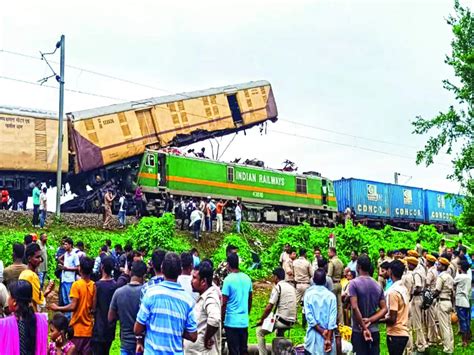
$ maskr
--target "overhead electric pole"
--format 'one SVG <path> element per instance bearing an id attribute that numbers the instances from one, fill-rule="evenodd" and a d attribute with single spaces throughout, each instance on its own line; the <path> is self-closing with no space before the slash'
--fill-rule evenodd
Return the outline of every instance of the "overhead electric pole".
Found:
<path id="1" fill-rule="evenodd" d="M 56 209 L 56 216 L 60 218 L 61 201 L 62 179 L 62 158 L 63 142 L 64 100 L 65 59 L 65 36 L 61 35 L 60 41 L 56 44 L 56 48 L 60 48 L 60 75 L 56 78 L 59 83 L 59 113 L 58 136 L 58 142 L 57 165 L 57 178 Z"/>

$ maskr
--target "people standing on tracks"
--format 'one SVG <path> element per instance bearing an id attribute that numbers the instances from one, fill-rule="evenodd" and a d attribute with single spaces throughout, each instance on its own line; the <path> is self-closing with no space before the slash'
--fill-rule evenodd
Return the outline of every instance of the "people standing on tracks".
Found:
<path id="1" fill-rule="evenodd" d="M 212 217 L 211 202 L 211 198 L 212 197 L 208 196 L 206 201 L 205 202 L 204 212 L 205 218 L 205 228 L 207 232 L 212 232 Z"/>
<path id="2" fill-rule="evenodd" d="M 141 186 L 138 185 L 135 191 L 134 195 L 134 199 L 136 210 L 136 217 L 137 219 L 141 218 L 143 209 L 143 194 Z"/>
<path id="3" fill-rule="evenodd" d="M 468 347 L 471 335 L 470 327 L 471 313 L 470 303 L 472 277 L 466 273 L 470 268 L 469 263 L 465 260 L 461 260 L 458 270 L 458 273 L 454 279 L 455 293 L 455 301 L 456 311 L 459 321 L 459 330 L 462 335 L 462 343 L 463 347 Z"/>
<path id="4" fill-rule="evenodd" d="M 122 194 L 119 199 L 119 206 L 118 219 L 120 224 L 120 228 L 124 228 L 126 224 L 126 214 L 128 207 L 128 203 L 126 197 L 127 197 L 126 194 Z"/>
<path id="5" fill-rule="evenodd" d="M 358 259 L 357 270 L 360 275 L 350 282 L 349 287 L 349 293 L 352 310 L 352 343 L 354 351 L 358 354 L 376 355 L 380 354 L 380 336 L 378 326 L 378 321 L 385 316 L 387 309 L 384 293 L 380 286 L 370 275 L 371 262 L 367 255 L 361 255 Z"/>
<path id="6" fill-rule="evenodd" d="M 43 187 L 41 192 L 40 195 L 40 204 L 39 208 L 40 218 L 40 227 L 43 228 L 44 228 L 46 222 L 47 214 L 47 188 L 45 187 Z"/>
<path id="7" fill-rule="evenodd" d="M 438 317 L 440 334 L 443 345 L 443 352 L 446 354 L 452 354 L 454 351 L 454 339 L 451 321 L 451 314 L 453 310 L 453 306 L 452 302 L 453 294 L 454 281 L 451 275 L 446 271 L 450 265 L 449 260 L 441 256 L 438 260 L 438 264 L 437 268 L 439 273 L 438 277 L 436 281 L 436 285 L 433 297 L 438 298 L 438 311 L 437 313 Z"/>
<path id="8" fill-rule="evenodd" d="M 222 314 L 221 314 L 225 329 L 229 354 L 233 355 L 248 354 L 248 336 L 249 316 L 251 311 L 252 301 L 252 283 L 250 277 L 239 270 L 239 256 L 235 253 L 231 253 L 227 258 L 227 265 L 229 272 L 228 276 L 225 278 L 222 289 Z"/>
<path id="9" fill-rule="evenodd" d="M 40 281 L 40 288 L 43 289 L 44 283 L 45 280 L 47 276 L 48 266 L 47 242 L 48 237 L 44 232 L 40 236 L 38 244 L 40 246 L 41 252 L 42 261 L 38 268 L 38 274 Z"/>
<path id="10" fill-rule="evenodd" d="M 409 338 L 408 328 L 409 318 L 409 302 L 410 296 L 401 279 L 405 269 L 405 265 L 400 260 L 396 260 L 390 263 L 388 273 L 392 281 L 392 285 L 387 293 L 387 304 L 388 312 L 385 318 L 379 320 L 380 323 L 386 323 L 387 337 L 387 346 L 390 355 L 402 355 L 407 345 Z"/>
<path id="11" fill-rule="evenodd" d="M 201 210 L 197 207 L 195 207 L 190 216 L 190 225 L 189 223 L 190 228 L 192 227 L 195 241 L 200 241 L 201 225 L 203 218 L 203 214 Z"/>
<path id="12" fill-rule="evenodd" d="M 40 206 L 40 195 L 41 193 L 40 188 L 41 184 L 40 182 L 36 182 L 32 191 L 33 209 L 33 217 L 32 221 L 33 227 L 39 227 L 39 216 L 40 210 L 39 212 Z"/>
<path id="13" fill-rule="evenodd" d="M 194 343 L 184 340 L 184 354 L 197 355 L 203 354 L 208 355 L 220 354 L 221 348 L 221 304 L 220 289 L 212 284 L 213 276 L 213 269 L 212 264 L 208 261 L 204 261 L 192 272 L 192 279 L 191 283 L 193 292 L 198 295 L 194 311 L 197 324 L 197 330 L 198 334 L 197 341 Z"/>
<path id="14" fill-rule="evenodd" d="M 350 206 L 348 205 L 344 211 L 344 221 L 347 226 L 348 221 L 350 221 L 352 216 L 352 212 Z"/>
<path id="15" fill-rule="evenodd" d="M 8 202 L 10 198 L 8 190 L 4 189 L 2 189 L 0 195 L 0 200 L 1 204 L 0 205 L 2 210 L 7 210 L 8 208 Z"/>
<path id="16" fill-rule="evenodd" d="M 304 297 L 304 309 L 308 323 L 305 339 L 305 354 L 336 354 L 336 347 L 334 333 L 337 327 L 337 301 L 335 295 L 325 287 L 326 279 L 326 273 L 322 268 L 315 271 L 313 279 L 314 285 L 307 290 Z"/>
<path id="17" fill-rule="evenodd" d="M 336 297 L 337 303 L 337 308 L 338 324 L 343 324 L 343 318 L 342 301 L 341 296 L 342 290 L 341 281 L 343 277 L 344 270 L 344 266 L 342 262 L 337 255 L 336 248 L 330 247 L 328 251 L 329 262 L 328 263 L 328 270 L 327 275 L 332 279 L 334 288 L 333 291 Z"/>
<path id="18" fill-rule="evenodd" d="M 272 280 L 274 284 L 269 301 L 262 314 L 261 318 L 257 324 L 256 333 L 258 345 L 259 355 L 264 355 L 268 354 L 266 347 L 265 336 L 271 333 L 271 331 L 261 328 L 266 318 L 270 316 L 271 312 L 274 312 L 275 323 L 274 327 L 277 337 L 283 337 L 285 331 L 292 328 L 296 321 L 297 317 L 297 298 L 296 291 L 292 284 L 285 281 L 285 271 L 280 267 L 273 270 L 272 276 Z"/>
<path id="19" fill-rule="evenodd" d="M 167 213 L 173 213 L 174 211 L 174 202 L 173 195 L 169 194 L 166 194 L 164 206 L 164 212 Z"/>
<path id="20" fill-rule="evenodd" d="M 114 195 L 113 194 L 111 190 L 107 190 L 107 191 L 104 196 L 104 208 L 105 214 L 104 218 L 103 229 L 108 229 L 110 226 L 111 221 L 112 223 L 112 215 L 113 217 L 112 210 L 112 203 L 116 196 Z"/>
<path id="21" fill-rule="evenodd" d="M 227 201 L 222 201 L 224 200 L 220 199 L 217 204 L 216 207 L 216 232 L 219 233 L 223 233 L 223 215 L 224 209 L 227 204 Z"/>
<path id="22" fill-rule="evenodd" d="M 242 211 L 242 207 L 240 201 L 237 201 L 235 209 L 235 212 L 236 230 L 236 231 L 239 235 L 241 231 Z"/>

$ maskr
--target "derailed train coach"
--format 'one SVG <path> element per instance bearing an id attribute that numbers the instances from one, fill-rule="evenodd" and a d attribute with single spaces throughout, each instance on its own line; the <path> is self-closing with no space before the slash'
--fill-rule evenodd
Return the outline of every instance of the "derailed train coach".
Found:
<path id="1" fill-rule="evenodd" d="M 63 130 L 63 181 L 69 182 L 74 192 L 83 193 L 87 185 L 95 187 L 112 179 L 126 189 L 133 180 L 139 166 L 141 156 L 147 147 L 160 148 L 172 146 L 183 146 L 211 138 L 226 135 L 277 120 L 277 107 L 270 82 L 262 80 L 179 94 L 66 113 Z M 56 178 L 58 116 L 55 112 L 5 106 L 0 106 L 0 131 L 2 135 L 0 142 L 0 188 L 7 188 L 12 194 L 28 195 L 31 182 L 39 180 L 54 185 Z"/>
<path id="2" fill-rule="evenodd" d="M 58 137 L 58 117 L 56 113 L 47 111 L 20 107 L 6 106 L 0 106 L 0 130 L 1 134 L 0 145 L 0 189 L 6 189 L 10 191 L 23 191 L 28 189 L 28 184 L 36 180 L 47 181 L 53 177 L 57 169 Z M 62 148 L 63 160 L 61 168 L 64 173 L 68 171 L 68 144 L 67 125 L 65 121 L 63 129 L 66 133 L 63 138 L 64 143 Z"/>
<path id="3" fill-rule="evenodd" d="M 457 200 L 461 196 L 409 186 L 379 182 L 361 179 L 350 178 L 333 181 L 338 204 L 338 211 L 342 214 L 347 207 L 354 209 L 356 220 L 366 225 L 381 226 L 388 224 L 404 228 L 416 229 L 421 224 L 434 224 L 440 229 L 453 229 L 453 218 L 458 216 L 463 212 Z"/>
<path id="4" fill-rule="evenodd" d="M 202 140 L 225 135 L 261 124 L 268 120 L 277 121 L 277 108 L 270 83 L 265 80 L 161 97 L 69 113 L 71 150 L 75 152 L 74 171 L 78 173 L 89 171 L 143 154 L 147 147 L 159 148 L 173 146 L 179 147 Z"/>

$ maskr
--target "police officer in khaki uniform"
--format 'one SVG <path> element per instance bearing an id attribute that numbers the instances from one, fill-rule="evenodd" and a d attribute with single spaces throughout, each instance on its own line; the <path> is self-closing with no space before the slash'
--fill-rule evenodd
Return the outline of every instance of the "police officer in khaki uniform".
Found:
<path id="1" fill-rule="evenodd" d="M 285 272 L 285 280 L 294 286 L 295 286 L 294 277 L 294 269 L 293 262 L 296 258 L 296 253 L 294 249 L 290 249 L 289 253 L 289 257 L 283 264 L 283 268 Z"/>
<path id="2" fill-rule="evenodd" d="M 434 300 L 430 307 L 425 311 L 425 328 L 427 332 L 427 339 L 429 343 L 434 345 L 439 342 L 439 333 L 437 323 L 436 325 L 437 319 L 438 306 L 436 300 Z M 425 288 L 433 292 L 436 287 L 436 282 L 438 275 L 437 269 L 435 265 L 437 259 L 433 255 L 427 254 L 425 260 L 426 258 L 426 265 L 428 269 Z"/>
<path id="3" fill-rule="evenodd" d="M 454 282 L 452 277 L 447 271 L 450 264 L 449 260 L 441 256 L 438 260 L 438 272 L 440 272 L 436 282 L 435 292 L 434 293 L 436 297 L 438 297 L 439 303 L 438 314 L 440 333 L 443 345 L 443 352 L 446 354 L 452 354 L 454 350 L 454 340 L 451 322 L 451 314 L 453 310 L 453 286 Z"/>
<path id="4" fill-rule="evenodd" d="M 341 294 L 342 290 L 341 283 L 340 283 L 343 276 L 344 266 L 341 260 L 338 258 L 336 250 L 334 247 L 330 247 L 328 251 L 329 260 L 328 267 L 328 271 L 327 276 L 331 278 L 334 285 L 333 292 L 336 296 L 337 302 L 337 316 L 338 324 L 343 324 L 343 315 Z"/>
<path id="5" fill-rule="evenodd" d="M 419 263 L 419 259 L 415 256 L 409 256 L 404 259 L 407 261 L 407 268 L 412 272 L 413 282 L 413 286 L 411 294 L 410 307 L 410 323 L 409 330 L 414 341 L 414 348 L 419 352 L 424 352 L 427 346 L 425 336 L 423 330 L 422 311 L 421 307 L 423 302 L 422 294 L 425 284 L 424 270 Z M 408 255 L 419 255 L 415 250 L 408 252 Z"/>
<path id="6" fill-rule="evenodd" d="M 296 290 L 297 304 L 299 304 L 303 298 L 305 291 L 309 288 L 310 284 L 310 280 L 312 279 L 313 273 L 312 267 L 310 263 L 306 258 L 307 253 L 306 249 L 301 249 L 299 253 L 299 258 L 293 261 L 294 276 L 294 280 L 296 284 Z"/>

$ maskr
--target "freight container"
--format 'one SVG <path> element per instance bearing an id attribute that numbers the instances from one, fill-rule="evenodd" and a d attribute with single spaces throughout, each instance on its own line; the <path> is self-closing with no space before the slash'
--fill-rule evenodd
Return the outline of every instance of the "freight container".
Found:
<path id="1" fill-rule="evenodd" d="M 425 194 L 425 218 L 428 223 L 453 223 L 453 216 L 459 216 L 462 212 L 461 206 L 457 205 L 456 198 L 460 196 L 456 195 L 452 195 L 452 197 L 448 197 L 448 193 L 430 190 L 424 190 Z"/>
<path id="2" fill-rule="evenodd" d="M 424 190 L 420 188 L 392 184 L 388 184 L 389 188 L 390 208 L 390 215 L 393 220 L 406 221 L 406 220 L 423 222 L 425 218 L 425 197 Z"/>
<path id="3" fill-rule="evenodd" d="M 339 212 L 343 212 L 348 207 L 354 208 L 357 218 L 378 218 L 385 219 L 391 216 L 390 211 L 389 184 L 367 180 L 348 178 L 334 181 L 334 185 L 338 208 Z"/>

